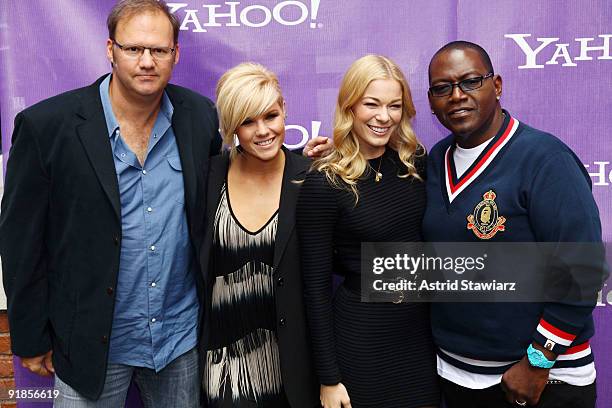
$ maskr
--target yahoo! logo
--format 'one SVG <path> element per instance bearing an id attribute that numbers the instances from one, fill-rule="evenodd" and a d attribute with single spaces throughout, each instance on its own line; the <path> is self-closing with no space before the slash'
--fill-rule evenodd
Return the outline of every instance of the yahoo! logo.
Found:
<path id="1" fill-rule="evenodd" d="M 597 301 L 597 306 L 604 307 L 608 305 L 612 305 L 612 290 L 609 289 L 607 283 L 604 283 L 604 287 L 602 289 L 598 294 Z"/>
<path id="2" fill-rule="evenodd" d="M 285 127 L 287 135 L 286 136 L 284 145 L 289 149 L 296 149 L 304 147 L 308 141 L 312 138 L 319 136 L 319 132 L 321 127 L 321 121 L 311 121 L 310 129 L 307 129 L 306 127 L 298 125 L 288 125 Z M 295 135 L 299 135 L 299 140 L 294 143 L 288 143 L 288 138 L 295 142 Z"/>
<path id="3" fill-rule="evenodd" d="M 181 21 L 180 30 L 196 32 L 207 32 L 209 27 L 237 27 L 244 26 L 256 28 L 267 26 L 273 22 L 284 26 L 295 26 L 308 23 L 311 28 L 320 28 L 322 24 L 316 22 L 319 8 L 320 0 L 287 0 L 279 2 L 272 7 L 256 4 L 245 6 L 239 1 L 226 1 L 219 4 L 203 4 L 202 9 L 188 8 L 189 3 L 167 3 L 171 11 L 180 19 L 179 11 L 184 13 Z"/>
<path id="4" fill-rule="evenodd" d="M 598 36 L 601 40 L 590 37 L 580 38 L 575 38 L 574 41 L 580 43 L 580 51 L 579 55 L 572 55 L 569 49 L 569 43 L 563 43 L 559 42 L 560 38 L 554 37 L 539 37 L 535 39 L 539 44 L 530 45 L 526 38 L 531 37 L 531 34 L 506 34 L 504 37 L 512 39 L 519 47 L 525 55 L 525 63 L 517 67 L 520 69 L 528 69 L 543 68 L 547 65 L 557 65 L 561 59 L 563 67 L 577 67 L 576 61 L 581 61 L 594 60 L 593 55 L 598 60 L 612 60 L 610 45 L 610 38 L 612 38 L 612 34 L 603 34 Z M 551 57 L 544 62 L 544 57 L 539 55 L 547 48 L 554 51 Z M 590 45 L 589 43 L 598 41 L 600 45 Z"/>
<path id="5" fill-rule="evenodd" d="M 594 161 L 592 168 L 590 164 L 584 164 L 585 168 L 590 172 L 588 173 L 591 178 L 593 182 L 593 186 L 609 186 L 612 182 L 612 170 L 609 169 L 610 163 L 609 161 Z M 594 173 L 588 170 L 595 169 Z"/>

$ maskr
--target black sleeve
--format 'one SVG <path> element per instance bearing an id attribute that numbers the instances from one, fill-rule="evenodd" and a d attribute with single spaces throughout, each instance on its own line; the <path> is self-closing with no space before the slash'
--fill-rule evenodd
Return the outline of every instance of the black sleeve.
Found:
<path id="1" fill-rule="evenodd" d="M 23 357 L 30 357 L 42 355 L 51 349 L 51 343 L 48 326 L 48 289 L 44 239 L 46 229 L 49 200 L 50 182 L 44 168 L 40 150 L 32 124 L 33 120 L 19 113 L 16 118 L 9 159 L 7 165 L 5 187 L 0 214 L 0 254 L 2 258 L 3 274 L 3 281 L 8 303 L 8 313 L 13 354 Z"/>
<path id="2" fill-rule="evenodd" d="M 311 338 L 316 370 L 321 384 L 332 385 L 341 382 L 340 371 L 336 361 L 332 301 L 333 238 L 338 216 L 338 211 L 335 191 L 330 185 L 323 174 L 316 172 L 307 173 L 306 178 L 301 188 L 297 206 L 297 215 L 296 220 L 301 249 L 301 257 L 304 285 L 306 310 L 311 333 Z"/>
<path id="3" fill-rule="evenodd" d="M 530 193 L 529 217 L 538 242 L 554 242 L 565 243 L 555 256 L 567 270 L 569 274 L 575 276 L 574 280 L 580 287 L 583 300 L 579 301 L 547 303 L 533 337 L 534 341 L 543 346 L 549 341 L 553 342 L 552 352 L 559 354 L 565 353 L 590 319 L 597 300 L 597 295 L 608 274 L 602 245 L 600 252 L 595 250 L 601 242 L 601 226 L 598 209 L 591 191 L 590 178 L 582 165 L 574 155 L 566 151 L 550 155 L 535 173 Z M 591 243 L 588 247 L 585 243 Z"/>

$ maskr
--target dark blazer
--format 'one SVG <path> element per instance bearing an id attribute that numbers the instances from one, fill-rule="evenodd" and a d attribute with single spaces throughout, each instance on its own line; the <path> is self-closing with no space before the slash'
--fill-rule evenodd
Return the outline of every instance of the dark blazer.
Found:
<path id="1" fill-rule="evenodd" d="M 295 228 L 295 210 L 300 184 L 292 181 L 303 180 L 311 160 L 294 154 L 283 148 L 286 158 L 282 183 L 277 232 L 275 243 L 273 264 L 275 285 L 275 300 L 277 316 L 277 334 L 284 388 L 291 407 L 295 408 L 319 406 L 319 384 L 315 376 L 304 306 L 298 237 Z M 211 293 L 215 277 L 208 273 L 215 215 L 220 199 L 221 189 L 225 181 L 230 158 L 225 154 L 211 159 L 207 200 L 207 227 L 203 247 L 201 251 L 201 268 L 206 286 L 202 330 L 200 341 L 200 356 L 204 357 L 209 334 L 208 312 L 211 306 Z"/>
<path id="2" fill-rule="evenodd" d="M 13 351 L 15 355 L 26 357 L 41 355 L 52 348 L 54 367 L 60 378 L 86 397 L 96 400 L 102 391 L 106 370 L 119 261 L 122 232 L 118 183 L 99 91 L 103 77 L 90 86 L 71 91 L 40 102 L 17 115 L 7 168 L 5 189 L 0 216 L 0 245 Z M 204 197 L 209 156 L 219 151 L 220 143 L 216 113 L 211 100 L 179 86 L 168 85 L 166 91 L 174 107 L 172 122 L 182 166 L 187 218 L 193 247 L 199 250 L 203 234 Z"/>

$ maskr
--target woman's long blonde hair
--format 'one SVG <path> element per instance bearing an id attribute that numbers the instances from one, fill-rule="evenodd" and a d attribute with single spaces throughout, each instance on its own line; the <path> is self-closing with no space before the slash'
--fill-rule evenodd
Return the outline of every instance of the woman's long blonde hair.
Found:
<path id="1" fill-rule="evenodd" d="M 343 78 L 340 88 L 335 113 L 333 135 L 334 151 L 328 155 L 314 162 L 313 169 L 323 172 L 332 185 L 342 188 L 347 188 L 352 191 L 357 202 L 358 198 L 357 181 L 366 171 L 368 165 L 367 161 L 359 149 L 359 139 L 353 131 L 354 115 L 352 109 L 361 99 L 370 83 L 375 80 L 386 79 L 396 80 L 400 84 L 402 91 L 402 115 L 398 127 L 390 137 L 388 145 L 398 152 L 400 160 L 406 167 L 406 172 L 398 176 L 403 177 L 413 177 L 420 179 L 414 164 L 414 159 L 417 152 L 424 151 L 419 142 L 411 125 L 411 121 L 416 113 L 407 81 L 397 64 L 384 56 L 376 55 L 367 55 L 355 61 L 350 67 Z"/>

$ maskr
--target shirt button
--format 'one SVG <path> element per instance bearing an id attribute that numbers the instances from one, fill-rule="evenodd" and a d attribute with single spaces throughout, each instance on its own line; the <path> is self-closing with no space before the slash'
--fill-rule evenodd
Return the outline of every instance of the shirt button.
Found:
<path id="1" fill-rule="evenodd" d="M 120 157 L 121 156 L 123 158 L 127 157 L 126 156 L 126 154 L 125 153 L 121 153 Z"/>
<path id="2" fill-rule="evenodd" d="M 156 248 L 153 244 L 151 247 L 150 245 L 150 250 L 153 251 L 155 251 Z"/>
<path id="3" fill-rule="evenodd" d="M 156 287 L 156 283 L 154 282 L 152 282 L 151 285 L 152 287 Z"/>
<path id="4" fill-rule="evenodd" d="M 283 286 L 284 284 L 284 278 L 280 277 L 282 278 L 278 278 L 277 282 L 278 286 Z"/>
<path id="5" fill-rule="evenodd" d="M 150 207 L 148 207 L 147 210 L 147 212 L 151 212 L 154 210 Z"/>
<path id="6" fill-rule="evenodd" d="M 154 319 L 153 317 L 151 320 L 152 323 L 155 323 L 156 321 L 155 317 Z"/>
<path id="7" fill-rule="evenodd" d="M 106 290 L 106 291 L 108 295 L 112 295 L 114 291 L 113 287 L 108 287 Z"/>
<path id="8" fill-rule="evenodd" d="M 142 172 L 142 174 L 146 175 L 147 173 L 147 171 L 143 169 Z"/>
<path id="9" fill-rule="evenodd" d="M 114 243 L 117 247 L 118 246 L 120 241 L 119 242 L 119 238 L 116 234 L 113 238 Z"/>
<path id="10" fill-rule="evenodd" d="M 280 318 L 279 323 L 281 327 L 284 327 L 286 324 L 286 319 L 284 318 Z"/>
<path id="11" fill-rule="evenodd" d="M 108 336 L 105 335 L 101 337 L 101 341 L 103 344 L 107 344 L 108 342 Z"/>

